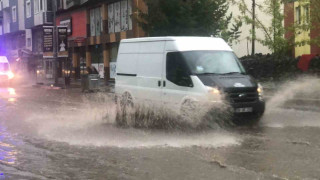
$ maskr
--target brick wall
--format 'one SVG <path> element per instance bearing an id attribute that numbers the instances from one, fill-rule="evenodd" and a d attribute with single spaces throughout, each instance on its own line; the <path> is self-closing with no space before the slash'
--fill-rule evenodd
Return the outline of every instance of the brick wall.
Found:
<path id="1" fill-rule="evenodd" d="M 284 25 L 286 29 L 285 38 L 291 40 L 292 45 L 294 42 L 294 33 L 292 29 L 292 28 L 294 24 L 294 3 L 286 3 L 284 7 L 284 15 L 285 13 L 284 21 Z M 295 54 L 295 49 L 293 48 L 292 47 L 291 52 L 291 53 L 294 58 Z"/>
<path id="2" fill-rule="evenodd" d="M 313 28 L 311 29 L 311 33 L 310 35 L 311 39 L 318 39 L 319 42 L 320 38 L 320 25 L 318 21 L 318 23 L 314 22 L 313 23 Z M 320 54 L 320 49 L 319 45 L 313 44 L 311 46 L 311 54 Z M 311 14 L 312 12 L 312 11 L 317 10 L 315 11 L 319 11 L 319 9 L 312 8 L 315 7 L 319 7 L 317 6 L 312 6 L 312 3 L 319 3 L 317 2 L 312 2 L 315 0 L 311 1 Z"/>
<path id="3" fill-rule="evenodd" d="M 78 37 L 86 37 L 87 35 L 87 26 L 86 28 L 87 19 L 86 10 L 77 10 L 79 11 L 70 12 L 70 14 L 62 15 L 56 18 L 56 21 L 57 25 L 60 25 L 60 20 L 66 19 L 67 18 L 71 16 L 72 20 L 72 33 L 70 37 L 69 35 L 69 38 Z"/>

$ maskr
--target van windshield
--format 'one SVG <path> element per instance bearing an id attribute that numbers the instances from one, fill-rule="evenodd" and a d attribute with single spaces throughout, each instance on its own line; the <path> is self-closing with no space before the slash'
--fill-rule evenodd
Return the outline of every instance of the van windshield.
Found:
<path id="1" fill-rule="evenodd" d="M 7 71 L 9 71 L 9 64 L 7 63 L 0 63 L 0 72 Z"/>
<path id="2" fill-rule="evenodd" d="M 184 60 L 188 67 L 191 74 L 194 75 L 217 74 L 221 75 L 223 74 L 227 74 L 238 73 L 245 74 L 245 71 L 238 59 L 233 52 L 227 51 L 189 51 L 185 52 L 175 52 L 179 54 L 178 56 Z"/>

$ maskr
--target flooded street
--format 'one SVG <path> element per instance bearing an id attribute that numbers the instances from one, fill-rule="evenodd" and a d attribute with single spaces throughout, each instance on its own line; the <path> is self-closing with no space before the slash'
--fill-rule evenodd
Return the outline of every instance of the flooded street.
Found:
<path id="1" fill-rule="evenodd" d="M 165 130 L 151 129 L 117 128 L 114 122 L 115 110 L 111 99 L 104 93 L 90 94 L 83 94 L 75 90 L 51 90 L 29 87 L 21 87 L 17 88 L 1 88 L 0 99 L 0 179 L 169 179 L 320 179 L 320 173 L 320 117 L 320 113 L 316 111 L 303 111 L 295 109 L 274 107 L 267 111 L 260 123 L 253 127 L 242 126 L 238 127 L 208 129 L 201 131 Z"/>

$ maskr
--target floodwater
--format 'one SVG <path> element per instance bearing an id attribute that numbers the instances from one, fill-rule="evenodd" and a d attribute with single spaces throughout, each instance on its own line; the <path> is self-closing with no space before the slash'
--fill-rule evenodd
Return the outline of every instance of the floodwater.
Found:
<path id="1" fill-rule="evenodd" d="M 267 105 L 268 109 L 259 124 L 252 127 L 244 126 L 198 130 L 131 128 L 120 128 L 115 125 L 115 107 L 110 97 L 104 93 L 92 94 L 81 94 L 79 89 L 63 90 L 51 90 L 29 87 L 7 88 L 0 88 L 0 178 L 7 179 L 320 179 L 320 133 L 320 111 L 303 111 L 288 107 L 282 108 L 283 103 L 297 96 L 303 87 L 288 83 L 285 89 L 296 89 L 291 94 L 282 89 L 272 97 Z M 313 94 L 316 90 L 309 90 L 315 87 L 316 79 L 308 79 L 312 81 L 303 85 L 310 85 L 304 95 L 308 93 Z"/>

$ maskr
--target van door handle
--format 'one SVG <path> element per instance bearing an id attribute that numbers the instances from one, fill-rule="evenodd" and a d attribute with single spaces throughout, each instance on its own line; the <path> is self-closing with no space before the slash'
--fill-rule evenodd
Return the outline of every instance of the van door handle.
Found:
<path id="1" fill-rule="evenodd" d="M 161 81 L 158 81 L 158 86 L 161 87 Z"/>
<path id="2" fill-rule="evenodd" d="M 163 87 L 166 87 L 166 81 L 163 81 Z"/>

